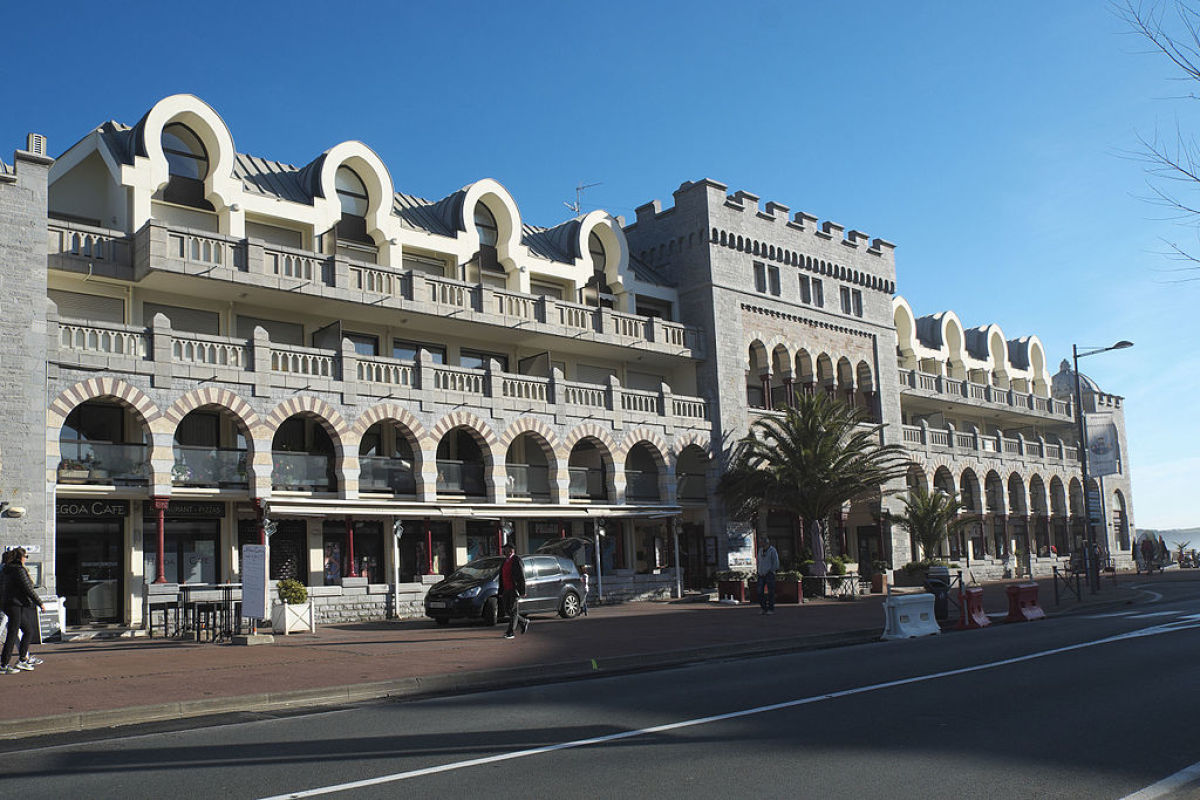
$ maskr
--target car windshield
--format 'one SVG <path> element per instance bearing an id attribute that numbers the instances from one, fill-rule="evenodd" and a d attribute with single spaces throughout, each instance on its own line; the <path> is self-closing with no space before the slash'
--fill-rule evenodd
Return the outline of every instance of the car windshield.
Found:
<path id="1" fill-rule="evenodd" d="M 475 580 L 491 578 L 497 573 L 504 560 L 502 557 L 490 557 L 472 561 L 461 567 L 449 576 L 448 580 Z"/>

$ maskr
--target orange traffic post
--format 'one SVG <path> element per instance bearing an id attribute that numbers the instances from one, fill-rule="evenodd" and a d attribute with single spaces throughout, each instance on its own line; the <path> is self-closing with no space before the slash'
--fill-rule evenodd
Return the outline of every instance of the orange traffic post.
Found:
<path id="1" fill-rule="evenodd" d="M 982 604 L 983 592 L 982 587 L 967 587 L 960 594 L 960 609 L 961 607 L 959 629 L 977 629 L 989 626 L 991 621 L 983 610 Z"/>

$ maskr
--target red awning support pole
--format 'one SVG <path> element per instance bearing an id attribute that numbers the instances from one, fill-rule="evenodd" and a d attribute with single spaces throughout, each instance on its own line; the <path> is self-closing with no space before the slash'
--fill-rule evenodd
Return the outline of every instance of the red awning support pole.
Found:
<path id="1" fill-rule="evenodd" d="M 354 547 L 354 530 L 352 517 L 348 516 L 345 519 L 346 529 L 347 547 L 349 562 L 349 567 L 346 573 L 346 577 L 359 577 L 355 564 Z"/>
<path id="2" fill-rule="evenodd" d="M 167 583 L 164 570 L 165 554 L 165 513 L 169 504 L 169 497 L 155 496 L 151 499 L 156 512 L 157 534 L 156 573 L 155 584 Z"/>
<path id="3" fill-rule="evenodd" d="M 425 525 L 426 549 L 426 574 L 433 574 L 432 539 L 431 523 L 426 518 Z"/>

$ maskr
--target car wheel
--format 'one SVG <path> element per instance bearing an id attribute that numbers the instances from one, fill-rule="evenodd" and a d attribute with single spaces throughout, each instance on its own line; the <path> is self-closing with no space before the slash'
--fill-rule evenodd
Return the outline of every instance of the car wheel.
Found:
<path id="1" fill-rule="evenodd" d="M 563 618 L 572 619 L 580 615 L 581 609 L 581 601 L 579 595 L 572 591 L 568 591 L 564 596 L 561 602 L 559 613 Z"/>
<path id="2" fill-rule="evenodd" d="M 448 626 L 451 619 L 442 617 L 443 618 L 434 618 L 438 626 Z"/>
<path id="3" fill-rule="evenodd" d="M 493 597 L 486 600 L 482 612 L 482 620 L 484 625 L 489 626 L 495 625 L 498 619 L 498 603 L 497 598 Z"/>

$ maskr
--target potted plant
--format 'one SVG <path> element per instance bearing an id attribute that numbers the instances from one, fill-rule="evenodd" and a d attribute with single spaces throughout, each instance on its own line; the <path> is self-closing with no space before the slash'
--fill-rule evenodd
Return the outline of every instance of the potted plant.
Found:
<path id="1" fill-rule="evenodd" d="M 271 613 L 272 627 L 275 633 L 286 634 L 299 631 L 311 632 L 314 627 L 312 602 L 309 598 L 306 587 L 295 579 L 283 579 L 278 582 L 277 591 L 279 603 L 273 604 Z"/>
<path id="2" fill-rule="evenodd" d="M 720 599 L 731 598 L 740 603 L 748 600 L 747 580 L 754 578 L 747 573 L 738 571 L 717 572 L 718 592 Z"/>
<path id="3" fill-rule="evenodd" d="M 58 481 L 64 483 L 84 483 L 88 478 L 90 471 L 87 465 L 80 461 L 69 459 L 65 459 L 60 462 L 58 469 Z"/>
<path id="4" fill-rule="evenodd" d="M 802 588 L 801 584 L 802 576 L 799 571 L 789 570 L 776 572 L 776 601 L 780 603 L 802 603 Z"/>

